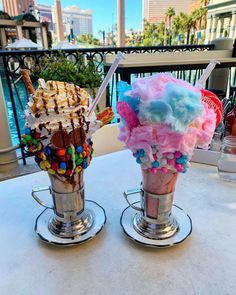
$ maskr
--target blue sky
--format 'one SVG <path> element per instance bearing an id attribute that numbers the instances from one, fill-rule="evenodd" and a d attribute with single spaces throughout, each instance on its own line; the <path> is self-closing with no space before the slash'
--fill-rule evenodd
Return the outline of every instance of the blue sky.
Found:
<path id="1" fill-rule="evenodd" d="M 113 23 L 116 23 L 117 15 L 117 7 L 116 0 L 61 0 L 62 7 L 65 6 L 76 5 L 80 7 L 81 9 L 85 9 L 89 8 L 93 10 L 93 25 L 94 35 L 97 35 L 98 30 L 104 30 L 106 31 L 111 30 L 112 21 L 113 19 Z M 126 0 L 125 7 L 126 12 L 125 14 L 126 30 L 131 28 L 136 29 L 141 29 L 142 25 L 142 0 Z M 36 0 L 36 3 L 53 5 L 54 0 Z"/>

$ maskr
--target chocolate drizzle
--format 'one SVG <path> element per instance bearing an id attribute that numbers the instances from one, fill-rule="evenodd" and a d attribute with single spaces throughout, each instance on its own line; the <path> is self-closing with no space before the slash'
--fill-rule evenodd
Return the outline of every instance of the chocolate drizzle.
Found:
<path id="1" fill-rule="evenodd" d="M 48 116 L 49 114 L 48 115 L 47 101 L 44 97 L 44 92 L 42 92 L 42 96 L 43 106 L 45 110 L 46 115 Z"/>
<path id="2" fill-rule="evenodd" d="M 66 95 L 67 103 L 68 107 L 70 107 L 69 95 L 68 94 L 67 84 L 68 83 L 64 82 L 64 87 Z"/>
<path id="3" fill-rule="evenodd" d="M 58 99 L 54 98 L 54 105 L 55 103 L 54 108 L 54 112 L 57 114 L 59 114 L 58 105 L 57 100 Z"/>
<path id="4" fill-rule="evenodd" d="M 77 101 L 78 102 L 82 101 L 81 100 L 80 93 L 78 90 L 76 85 L 74 83 L 74 88 L 76 93 Z"/>

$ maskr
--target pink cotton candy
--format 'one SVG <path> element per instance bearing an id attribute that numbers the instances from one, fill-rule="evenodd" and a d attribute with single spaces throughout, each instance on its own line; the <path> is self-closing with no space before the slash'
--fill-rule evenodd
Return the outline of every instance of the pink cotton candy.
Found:
<path id="1" fill-rule="evenodd" d="M 151 145 L 155 144 L 155 137 L 153 133 L 153 129 L 152 126 L 139 126 L 132 129 L 129 139 L 126 142 L 127 148 L 128 146 L 131 150 L 136 149 L 138 149 L 143 148 L 144 150 L 148 149 L 145 147 L 150 146 L 150 147 L 151 152 Z"/>
<path id="2" fill-rule="evenodd" d="M 157 146 L 160 153 L 172 153 L 176 151 L 177 150 L 179 150 L 181 141 L 182 141 L 183 135 L 183 134 L 176 132 L 172 131 L 170 127 L 168 125 L 162 124 L 155 124 L 153 126 L 155 137 L 155 141 Z"/>
<path id="3" fill-rule="evenodd" d="M 202 102 L 202 103 L 204 107 L 204 111 L 201 116 L 198 117 L 193 123 L 190 127 L 196 129 L 196 146 L 206 149 L 207 149 L 211 141 L 215 128 L 216 116 L 214 110 L 210 109 L 209 109 L 208 105 L 204 102 Z"/>
<path id="4" fill-rule="evenodd" d="M 195 92 L 199 92 L 199 89 L 193 86 L 187 82 L 183 80 L 174 78 L 171 74 L 165 73 L 160 73 L 149 77 L 141 78 L 137 79 L 132 85 L 133 89 L 130 91 L 128 91 L 128 94 L 134 97 L 139 97 L 143 101 L 163 98 L 165 93 L 165 88 L 168 83 L 173 83 L 184 88 Z"/>
<path id="5" fill-rule="evenodd" d="M 125 121 L 127 125 L 130 130 L 139 125 L 139 121 L 136 114 L 132 108 L 131 108 L 127 102 L 122 102 L 124 101 L 117 103 L 117 110 L 119 114 Z"/>

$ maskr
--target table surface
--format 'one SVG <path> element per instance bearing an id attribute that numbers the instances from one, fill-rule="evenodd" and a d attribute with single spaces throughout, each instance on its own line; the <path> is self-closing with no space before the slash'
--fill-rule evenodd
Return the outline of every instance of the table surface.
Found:
<path id="1" fill-rule="evenodd" d="M 50 180 L 45 172 L 41 172 L 5 181 L 0 183 L 1 193 L 0 220 L 0 267 L 1 271 L 0 288 L 0 295 L 35 295 L 86 294 L 90 295 L 105 294 L 119 295 L 128 294 L 188 294 L 235 294 L 236 282 L 236 239 L 235 235 L 236 221 L 236 185 L 224 182 L 218 178 L 216 167 L 193 163 L 188 173 L 180 175 L 177 183 L 174 203 L 183 208 L 191 216 L 193 223 L 193 231 L 191 236 L 183 243 L 174 247 L 163 249 L 148 248 L 137 244 L 130 240 L 123 234 L 120 224 L 120 215 L 127 206 L 122 194 L 125 189 L 138 187 L 141 180 L 140 169 L 128 150 L 94 158 L 90 166 L 86 171 L 85 178 L 86 198 L 94 200 L 105 208 L 107 215 L 107 222 L 104 229 L 97 237 L 81 245 L 70 247 L 60 247 L 46 244 L 40 240 L 34 232 L 34 226 L 36 218 L 43 209 L 31 197 L 31 188 L 48 185 Z"/>

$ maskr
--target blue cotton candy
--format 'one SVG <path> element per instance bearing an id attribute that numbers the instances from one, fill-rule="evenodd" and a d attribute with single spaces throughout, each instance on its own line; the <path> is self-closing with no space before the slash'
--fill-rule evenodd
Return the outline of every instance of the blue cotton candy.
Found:
<path id="1" fill-rule="evenodd" d="M 165 99 L 171 108 L 173 113 L 174 121 L 172 124 L 172 127 L 175 131 L 184 132 L 192 121 L 194 121 L 198 116 L 202 114 L 203 110 L 203 107 L 201 103 L 201 96 L 200 92 L 194 92 L 182 87 L 171 83 L 166 84 Z"/>
<path id="2" fill-rule="evenodd" d="M 170 106 L 165 102 L 162 100 L 151 100 L 153 101 L 149 101 L 142 103 L 141 108 L 139 112 L 139 116 L 138 116 L 140 121 L 146 123 L 164 123 L 171 124 L 173 120 L 172 119 L 172 110 Z"/>
<path id="3" fill-rule="evenodd" d="M 129 96 L 125 94 L 127 91 L 132 90 L 132 87 L 128 83 L 123 81 L 119 81 L 117 84 L 117 89 L 119 96 L 119 101 L 124 101 L 128 103 L 133 110 L 137 113 L 139 109 L 139 107 L 140 99 Z"/>

